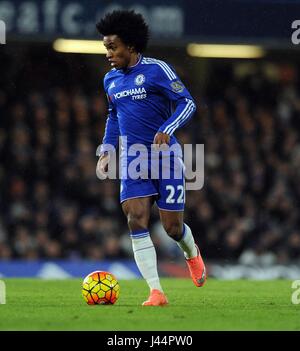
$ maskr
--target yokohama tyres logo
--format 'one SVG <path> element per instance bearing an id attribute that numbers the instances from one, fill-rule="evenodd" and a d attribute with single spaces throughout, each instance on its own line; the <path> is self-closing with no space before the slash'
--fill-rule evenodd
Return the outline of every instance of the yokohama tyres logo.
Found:
<path id="1" fill-rule="evenodd" d="M 142 88 L 136 88 L 122 91 L 114 94 L 115 99 L 119 99 L 124 97 L 136 95 L 141 94 L 146 94 L 146 91 L 144 87 L 140 87 Z"/>

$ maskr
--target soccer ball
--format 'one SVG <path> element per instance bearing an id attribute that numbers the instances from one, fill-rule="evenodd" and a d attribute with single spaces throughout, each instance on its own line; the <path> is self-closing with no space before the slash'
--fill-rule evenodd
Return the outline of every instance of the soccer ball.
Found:
<path id="1" fill-rule="evenodd" d="M 119 284 L 115 276 L 109 272 L 101 271 L 94 271 L 86 276 L 83 281 L 82 286 L 82 293 L 83 297 L 87 304 L 92 305 L 98 305 L 96 304 L 105 305 L 114 304 L 117 300 L 119 296 L 120 288 Z"/>

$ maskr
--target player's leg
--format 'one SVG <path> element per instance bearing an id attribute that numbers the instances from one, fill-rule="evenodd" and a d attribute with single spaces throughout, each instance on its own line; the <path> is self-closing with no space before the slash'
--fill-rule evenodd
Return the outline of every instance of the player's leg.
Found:
<path id="1" fill-rule="evenodd" d="M 190 229 L 186 224 L 185 226 L 183 219 L 184 215 L 184 211 L 169 211 L 160 209 L 159 212 L 161 221 L 164 228 L 167 233 L 172 239 L 176 241 L 178 245 L 184 252 L 185 258 L 189 258 L 197 256 L 197 251 L 194 239 Z"/>
<path id="2" fill-rule="evenodd" d="M 174 155 L 170 157 L 170 162 L 166 162 L 162 156 L 160 164 L 162 171 L 159 181 L 158 188 L 159 193 L 156 201 L 158 206 L 162 224 L 165 230 L 170 237 L 175 240 L 184 253 L 189 270 L 194 283 L 198 287 L 204 285 L 206 278 L 206 270 L 198 247 L 195 243 L 191 229 L 183 220 L 184 215 L 185 195 L 185 187 L 184 164 L 180 155 Z M 164 172 L 164 170 L 168 170 L 171 172 Z"/>
<path id="3" fill-rule="evenodd" d="M 198 287 L 203 286 L 205 282 L 206 278 L 206 271 L 205 266 L 198 247 L 195 243 L 193 235 L 191 230 L 189 226 L 183 222 L 184 213 L 183 211 L 169 210 L 163 210 L 161 209 L 159 210 L 161 221 L 165 230 L 170 237 L 177 242 L 178 246 L 182 249 L 192 278 L 194 283 Z"/>
<path id="4" fill-rule="evenodd" d="M 153 197 L 149 196 L 147 197 L 134 198 L 126 200 L 122 204 L 122 208 L 127 218 L 129 228 L 131 237 L 135 261 L 143 277 L 146 281 L 150 289 L 150 298 L 142 304 L 146 306 L 148 305 L 154 306 L 167 304 L 167 300 L 163 292 L 160 282 L 157 269 L 157 258 L 155 249 L 149 233 L 149 222 L 151 209 L 153 202 Z"/>

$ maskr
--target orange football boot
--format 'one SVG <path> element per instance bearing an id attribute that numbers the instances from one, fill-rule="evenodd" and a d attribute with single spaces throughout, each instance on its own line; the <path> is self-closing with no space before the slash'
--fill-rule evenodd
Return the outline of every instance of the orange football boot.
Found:
<path id="1" fill-rule="evenodd" d="M 168 304 L 168 301 L 164 293 L 157 289 L 152 289 L 150 293 L 150 295 L 147 301 L 146 301 L 141 305 L 146 306 L 163 306 Z"/>
<path id="2" fill-rule="evenodd" d="M 195 257 L 186 260 L 190 273 L 192 279 L 194 283 L 197 287 L 199 287 L 203 286 L 205 282 L 207 277 L 206 274 L 206 269 L 198 247 L 196 244 L 197 252 L 198 250 L 198 255 Z"/>

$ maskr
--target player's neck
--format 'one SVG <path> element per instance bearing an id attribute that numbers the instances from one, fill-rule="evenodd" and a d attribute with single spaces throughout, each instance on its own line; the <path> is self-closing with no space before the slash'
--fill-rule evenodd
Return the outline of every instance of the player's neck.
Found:
<path id="1" fill-rule="evenodd" d="M 133 53 L 131 57 L 127 68 L 129 68 L 133 67 L 137 64 L 139 60 L 141 55 L 138 53 Z"/>

